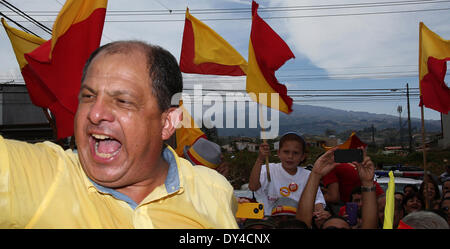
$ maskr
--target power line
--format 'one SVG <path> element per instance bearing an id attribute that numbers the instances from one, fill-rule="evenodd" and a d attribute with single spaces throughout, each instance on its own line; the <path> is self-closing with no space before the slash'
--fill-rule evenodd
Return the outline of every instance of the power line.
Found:
<path id="1" fill-rule="evenodd" d="M 429 0 L 427 1 L 419 0 L 413 1 L 401 1 L 379 2 L 353 3 L 341 4 L 308 5 L 300 6 L 289 6 L 267 7 L 259 7 L 258 12 L 296 11 L 315 10 L 329 10 L 350 8 L 385 7 L 412 5 L 433 4 L 450 2 L 450 0 Z M 161 4 L 158 0 L 154 0 L 167 10 L 108 10 L 109 15 L 185 15 L 185 9 L 171 9 L 166 6 Z M 229 13 L 233 14 L 240 13 L 250 13 L 252 9 L 248 8 L 238 8 L 194 9 L 190 9 L 190 13 L 195 14 L 223 14 Z M 26 11 L 30 13 L 37 13 L 36 16 L 47 16 L 56 15 L 58 11 L 41 11 Z M 48 13 L 46 14 L 38 14 L 40 13 Z"/>
<path id="2" fill-rule="evenodd" d="M 39 36 L 28 29 L 15 21 L 11 19 L 7 16 L 5 15 L 1 12 L 0 11 L 0 15 L 5 18 L 9 21 L 15 24 L 23 30 L 34 35 L 39 37 Z"/>
<path id="3" fill-rule="evenodd" d="M 6 7 L 11 10 L 15 13 L 26 19 L 30 22 L 36 25 L 43 30 L 51 35 L 52 31 L 52 30 L 41 23 L 28 15 L 19 9 L 15 6 L 11 4 L 5 0 L 1 0 L 0 3 Z"/>
<path id="4" fill-rule="evenodd" d="M 373 15 L 396 14 L 413 13 L 420 12 L 443 11 L 450 10 L 450 8 L 435 8 L 433 9 L 423 9 L 407 10 L 389 11 L 367 12 L 353 13 L 331 14 L 304 15 L 300 16 L 273 16 L 261 17 L 264 19 L 289 19 L 312 18 L 332 17 L 355 16 Z M 105 22 L 118 23 L 128 23 L 132 22 L 143 23 L 173 22 L 184 22 L 186 19 L 153 19 L 149 20 L 147 19 L 125 20 L 112 20 L 106 19 Z M 249 17 L 237 17 L 233 18 L 202 18 L 202 21 L 248 21 L 252 19 Z M 40 20 L 40 22 L 54 22 L 54 20 Z M 26 22 L 24 21 L 18 21 L 21 22 Z"/>

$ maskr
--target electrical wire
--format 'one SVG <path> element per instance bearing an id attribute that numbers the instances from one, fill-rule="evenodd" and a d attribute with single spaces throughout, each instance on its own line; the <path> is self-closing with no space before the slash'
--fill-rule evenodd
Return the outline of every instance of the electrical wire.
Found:
<path id="1" fill-rule="evenodd" d="M 267 7 L 261 7 L 258 9 L 258 13 L 265 12 L 294 11 L 319 10 L 327 10 L 361 8 L 386 7 L 410 5 L 434 4 L 441 3 L 448 3 L 450 0 L 429 0 L 427 1 L 419 0 L 413 1 L 401 1 L 379 2 L 354 3 L 340 4 L 307 5 L 303 6 L 289 6 Z M 154 0 L 167 10 L 108 10 L 109 15 L 185 15 L 185 9 L 171 9 L 164 5 L 162 5 L 159 1 Z M 218 8 L 216 9 L 190 9 L 190 13 L 195 14 L 234 14 L 243 13 L 247 14 L 251 12 L 251 8 Z M 59 11 L 43 11 L 40 10 L 36 11 L 26 11 L 29 13 L 36 13 L 35 16 L 56 16 Z"/>
<path id="2" fill-rule="evenodd" d="M 1 4 L 22 17 L 41 28 L 43 30 L 51 35 L 52 31 L 52 30 L 41 23 L 30 16 L 19 9 L 15 6 L 11 4 L 5 0 L 0 0 L 0 4 Z"/>
<path id="3" fill-rule="evenodd" d="M 266 16 L 261 18 L 266 20 L 271 19 L 294 19 L 311 18 L 334 17 L 357 16 L 376 15 L 395 14 L 414 13 L 421 12 L 442 11 L 446 11 L 450 10 L 450 7 L 446 8 L 439 8 L 423 9 L 405 10 L 383 11 L 368 12 L 350 13 L 324 14 L 309 15 L 291 16 Z M 122 20 L 111 20 L 110 15 L 107 15 L 105 21 L 105 22 L 116 23 L 148 23 L 171 22 L 184 22 L 185 19 L 139 19 L 132 20 L 128 19 Z M 235 17 L 231 18 L 204 18 L 200 19 L 204 22 L 207 21 L 247 21 L 251 20 L 251 17 Z M 38 20 L 41 22 L 54 22 L 54 20 Z M 27 22 L 25 21 L 17 21 L 20 22 Z M 130 16 L 128 13 L 126 16 Z"/>

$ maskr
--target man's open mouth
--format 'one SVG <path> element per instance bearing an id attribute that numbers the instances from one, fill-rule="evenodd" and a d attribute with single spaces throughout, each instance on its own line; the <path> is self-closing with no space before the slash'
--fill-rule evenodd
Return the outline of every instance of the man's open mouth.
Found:
<path id="1" fill-rule="evenodd" d="M 117 140 L 113 138 L 106 135 L 97 134 L 93 134 L 91 135 L 94 140 L 94 147 L 95 155 L 101 158 L 108 159 L 118 154 L 121 148 L 122 144 Z"/>

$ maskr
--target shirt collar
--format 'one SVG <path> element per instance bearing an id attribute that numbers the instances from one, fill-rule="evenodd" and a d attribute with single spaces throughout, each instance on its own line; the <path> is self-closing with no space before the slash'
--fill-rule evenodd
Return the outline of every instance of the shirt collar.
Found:
<path id="1" fill-rule="evenodd" d="M 169 167 L 167 175 L 165 181 L 165 189 L 168 194 L 172 194 L 180 190 L 180 177 L 178 169 L 178 157 L 175 155 L 175 151 L 169 146 L 165 146 L 162 153 L 163 159 L 167 162 Z M 91 184 L 88 184 L 88 188 L 95 187 L 96 190 L 102 193 L 110 194 L 117 199 L 122 200 L 129 204 L 131 208 L 135 209 L 139 205 L 130 198 L 130 197 L 111 188 L 105 187 L 100 185 L 96 183 L 87 176 L 86 176 Z"/>
<path id="2" fill-rule="evenodd" d="M 169 146 L 166 146 L 164 150 L 163 151 L 162 155 L 165 161 L 168 162 L 169 166 L 168 173 L 166 178 L 165 183 L 166 190 L 168 194 L 172 194 L 180 189 L 180 178 L 178 170 L 178 159 L 175 155 L 175 151 Z"/>

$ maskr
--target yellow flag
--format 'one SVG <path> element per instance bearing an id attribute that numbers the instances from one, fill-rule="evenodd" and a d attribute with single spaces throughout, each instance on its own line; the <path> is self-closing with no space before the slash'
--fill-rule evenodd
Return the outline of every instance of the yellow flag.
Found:
<path id="1" fill-rule="evenodd" d="M 386 201 L 384 214 L 384 218 L 383 229 L 393 229 L 394 210 L 395 206 L 395 199 L 394 195 L 395 191 L 395 185 L 393 173 L 392 171 L 389 171 L 389 180 L 388 187 L 386 193 Z"/>

